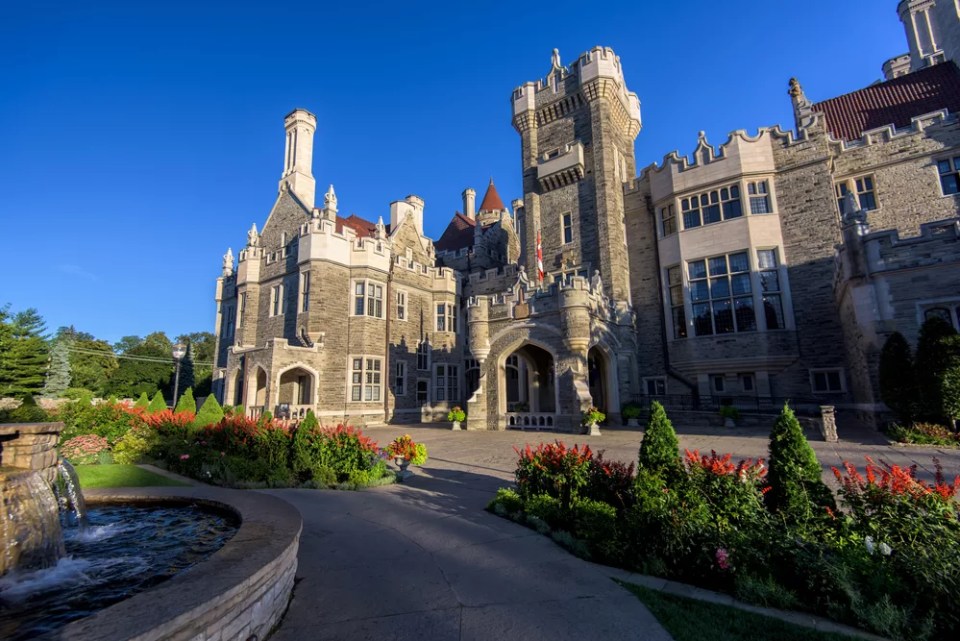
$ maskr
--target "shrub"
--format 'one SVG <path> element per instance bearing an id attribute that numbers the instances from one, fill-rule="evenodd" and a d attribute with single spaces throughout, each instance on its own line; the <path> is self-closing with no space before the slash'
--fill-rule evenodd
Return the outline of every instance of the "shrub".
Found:
<path id="1" fill-rule="evenodd" d="M 195 428 L 200 428 L 217 424 L 224 419 L 224 414 L 220 405 L 215 396 L 211 394 L 206 399 L 203 404 L 197 412 L 196 417 L 193 424 Z"/>
<path id="2" fill-rule="evenodd" d="M 99 462 L 99 457 L 101 452 L 109 450 L 109 444 L 105 438 L 92 434 L 88 434 L 75 437 L 65 442 L 60 448 L 60 452 L 61 456 L 74 464 L 95 464 Z"/>
<path id="3" fill-rule="evenodd" d="M 196 414 L 197 412 L 197 407 L 192 388 L 188 387 L 180 397 L 176 405 L 175 412 L 188 412 Z"/>
<path id="4" fill-rule="evenodd" d="M 3 413 L 4 415 L 0 422 L 13 423 L 35 423 L 46 422 L 50 420 L 50 416 L 47 412 L 37 405 L 33 396 L 28 393 L 23 399 L 19 407 Z"/>
<path id="5" fill-rule="evenodd" d="M 559 440 L 552 444 L 540 444 L 533 450 L 528 444 L 524 450 L 514 450 L 520 455 L 515 474 L 519 493 L 525 500 L 533 496 L 543 494 L 559 499 L 566 511 L 588 481 L 593 452 L 588 445 L 568 447 Z"/>
<path id="6" fill-rule="evenodd" d="M 508 488 L 500 488 L 493 499 L 488 503 L 487 509 L 502 515 L 515 515 L 523 510 L 523 500 L 515 490 Z"/>
<path id="7" fill-rule="evenodd" d="M 597 501 L 589 499 L 579 499 L 573 503 L 570 516 L 573 533 L 587 544 L 587 548 L 591 556 L 604 560 L 609 560 L 617 556 L 618 547 L 617 540 L 617 511 L 613 506 L 601 501 Z"/>
<path id="8" fill-rule="evenodd" d="M 960 362 L 952 364 L 945 370 L 941 379 L 941 395 L 942 399 L 943 415 L 952 422 L 955 431 L 957 428 L 957 423 L 960 418 Z M 958 339 L 952 339 L 954 343 Z"/>
<path id="9" fill-rule="evenodd" d="M 958 357 L 956 353 L 957 346 L 949 339 L 957 334 L 949 322 L 937 317 L 931 317 L 924 322 L 919 331 L 916 359 L 916 369 L 922 407 L 922 416 L 933 419 L 943 418 L 943 402 L 941 382 L 944 373 Z"/>
<path id="10" fill-rule="evenodd" d="M 600 423 L 606 420 L 606 415 L 596 407 L 592 406 L 582 413 L 581 426 L 587 426 Z"/>
<path id="11" fill-rule="evenodd" d="M 918 398 L 918 391 L 912 353 L 909 345 L 903 335 L 895 331 L 885 342 L 881 351 L 879 362 L 879 380 L 880 392 L 882 400 L 897 416 L 900 420 L 909 421 L 915 412 Z"/>
<path id="12" fill-rule="evenodd" d="M 565 516 L 565 511 L 562 506 L 560 500 L 556 497 L 545 494 L 538 494 L 526 500 L 524 506 L 527 515 L 541 521 L 546 524 L 551 528 L 558 529 L 562 529 L 566 527 L 567 523 Z"/>
<path id="13" fill-rule="evenodd" d="M 145 392 L 142 392 L 133 407 L 142 409 L 147 410 L 150 404 L 150 400 Z"/>
<path id="14" fill-rule="evenodd" d="M 633 502 L 632 490 L 634 481 L 635 466 L 632 462 L 628 464 L 618 461 L 608 461 L 603 458 L 603 452 L 598 452 L 589 469 L 589 476 L 584 494 L 591 499 L 604 502 L 614 507 L 619 512 L 631 506 Z"/>
<path id="15" fill-rule="evenodd" d="M 719 413 L 722 418 L 727 419 L 736 420 L 740 418 L 740 413 L 738 409 L 734 406 L 730 405 L 721 405 L 719 409 Z"/>
<path id="16" fill-rule="evenodd" d="M 447 420 L 453 422 L 462 422 L 466 419 L 466 415 L 462 408 L 458 406 L 453 407 L 447 415 Z"/>
<path id="17" fill-rule="evenodd" d="M 135 464 L 147 460 L 149 454 L 157 445 L 159 438 L 157 430 L 143 422 L 132 426 L 117 443 L 114 448 L 114 459 L 117 464 Z"/>
<path id="18" fill-rule="evenodd" d="M 639 451 L 638 460 L 638 467 L 647 469 L 654 472 L 664 471 L 671 476 L 683 471 L 679 451 L 679 442 L 675 431 L 662 405 L 655 400 L 651 405 L 651 412 Z"/>
<path id="19" fill-rule="evenodd" d="M 89 398 L 84 398 L 62 405 L 58 411 L 57 418 L 65 424 L 59 442 L 64 443 L 71 438 L 83 434 L 95 434 L 106 438 L 111 445 L 115 444 L 125 435 L 132 425 L 131 413 L 133 409 L 121 404 L 112 404 L 108 402 L 93 404 Z"/>
<path id="20" fill-rule="evenodd" d="M 311 442 L 319 428 L 319 424 L 312 410 L 308 410 L 306 417 L 296 428 L 291 439 L 291 453 L 290 457 L 291 469 L 301 482 L 311 479 L 314 465 Z"/>
<path id="21" fill-rule="evenodd" d="M 642 409 L 640 405 L 635 403 L 629 403 L 624 405 L 621 411 L 622 418 L 630 420 L 639 419 L 642 414 Z"/>
<path id="22" fill-rule="evenodd" d="M 888 427 L 886 431 L 891 437 L 900 442 L 905 443 L 960 447 L 960 435 L 944 426 L 933 423 L 917 422 L 906 426 L 894 424 Z"/>
<path id="23" fill-rule="evenodd" d="M 799 422 L 786 403 L 771 432 L 769 447 L 769 469 L 768 480 L 771 489 L 766 495 L 766 504 L 771 511 L 780 515 L 787 521 L 798 522 L 809 520 L 815 513 L 822 513 L 822 507 L 835 507 L 832 494 L 821 479 L 822 469 L 811 446 L 807 441 Z"/>
<path id="24" fill-rule="evenodd" d="M 159 412 L 167 409 L 167 404 L 163 397 L 162 393 L 158 390 L 153 397 L 148 405 L 147 410 L 152 413 L 155 412 Z"/>

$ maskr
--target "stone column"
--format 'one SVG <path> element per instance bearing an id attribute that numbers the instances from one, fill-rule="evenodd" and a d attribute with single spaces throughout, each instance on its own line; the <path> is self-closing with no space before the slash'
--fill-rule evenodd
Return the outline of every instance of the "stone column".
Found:
<path id="1" fill-rule="evenodd" d="M 821 416 L 821 421 L 820 425 L 822 434 L 827 442 L 837 442 L 838 440 L 835 417 L 835 410 L 834 406 L 827 405 L 825 406 L 820 406 Z"/>

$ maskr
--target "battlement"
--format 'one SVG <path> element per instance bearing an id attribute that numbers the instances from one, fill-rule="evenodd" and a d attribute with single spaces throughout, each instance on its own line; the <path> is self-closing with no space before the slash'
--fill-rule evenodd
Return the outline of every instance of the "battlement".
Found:
<path id="1" fill-rule="evenodd" d="M 325 259 L 345 265 L 367 265 L 387 271 L 390 264 L 392 252 L 392 244 L 388 237 L 368 236 L 359 236 L 353 229 L 345 224 L 338 233 L 335 221 L 331 219 L 318 217 L 301 224 L 299 232 L 298 255 L 298 263 L 316 259 Z"/>
<path id="2" fill-rule="evenodd" d="M 901 269 L 921 267 L 954 262 L 960 262 L 960 219 L 953 218 L 921 225 L 920 235 L 911 237 L 901 238 L 897 230 L 885 230 L 869 233 L 862 238 L 867 263 L 872 273 Z"/>
<path id="3" fill-rule="evenodd" d="M 874 145 L 888 143 L 897 139 L 922 134 L 929 128 L 941 125 L 953 124 L 958 122 L 958 115 L 950 113 L 945 109 L 913 117 L 910 125 L 898 129 L 892 124 L 887 125 L 863 132 L 863 137 L 852 141 L 838 140 L 828 133 L 828 139 L 837 152 L 841 153 Z"/>

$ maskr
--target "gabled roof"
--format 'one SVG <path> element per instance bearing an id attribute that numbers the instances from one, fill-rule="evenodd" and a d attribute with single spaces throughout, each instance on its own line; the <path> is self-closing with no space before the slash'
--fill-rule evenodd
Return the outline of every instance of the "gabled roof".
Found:
<path id="1" fill-rule="evenodd" d="M 496 211 L 500 211 L 506 209 L 504 204 L 497 191 L 492 178 L 482 201 L 477 211 L 485 211 L 489 212 Z"/>
<path id="2" fill-rule="evenodd" d="M 359 238 L 374 236 L 376 231 L 376 224 L 360 217 L 352 213 L 349 217 L 345 218 L 338 216 L 336 218 L 336 231 L 342 234 L 344 226 L 352 229 Z"/>
<path id="3" fill-rule="evenodd" d="M 436 251 L 443 251 L 456 252 L 463 248 L 473 246 L 476 221 L 475 221 L 457 211 L 454 216 L 441 236 L 434 244 Z"/>
<path id="4" fill-rule="evenodd" d="M 850 141 L 861 138 L 865 131 L 889 125 L 901 128 L 909 126 L 914 117 L 944 109 L 952 113 L 960 113 L 960 71 L 953 62 L 945 62 L 837 97 L 814 104 L 812 108 L 824 115 L 827 129 L 835 138 Z"/>

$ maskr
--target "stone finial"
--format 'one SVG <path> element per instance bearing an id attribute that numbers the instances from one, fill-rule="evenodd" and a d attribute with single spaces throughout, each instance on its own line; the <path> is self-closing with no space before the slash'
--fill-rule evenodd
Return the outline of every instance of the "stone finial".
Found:
<path id="1" fill-rule="evenodd" d="M 335 214 L 338 209 L 338 200 L 334 190 L 334 187 L 331 183 L 324 197 L 324 210 Z"/>
<path id="2" fill-rule="evenodd" d="M 552 52 L 552 70 L 558 72 L 563 69 L 562 65 L 559 50 L 555 47 Z"/>
<path id="3" fill-rule="evenodd" d="M 376 238 L 379 240 L 385 239 L 386 235 L 385 225 L 382 216 L 378 216 L 378 221 L 376 225 Z"/>
<path id="4" fill-rule="evenodd" d="M 233 275 L 234 271 L 234 257 L 232 253 L 232 249 L 228 248 L 227 252 L 223 257 L 222 267 L 222 271 L 223 277 L 229 277 Z"/>
<path id="5" fill-rule="evenodd" d="M 803 90 L 797 78 L 792 76 L 789 81 L 789 85 L 788 94 L 793 98 L 797 98 L 805 95 Z"/>
<path id="6" fill-rule="evenodd" d="M 255 223 L 253 223 L 251 228 L 247 234 L 247 247 L 258 247 L 260 243 L 260 236 L 258 232 L 257 227 Z"/>

